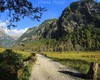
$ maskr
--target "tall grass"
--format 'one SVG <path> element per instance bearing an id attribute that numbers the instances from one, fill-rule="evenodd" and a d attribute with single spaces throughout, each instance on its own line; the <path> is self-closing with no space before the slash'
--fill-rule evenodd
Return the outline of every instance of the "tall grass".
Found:
<path id="1" fill-rule="evenodd" d="M 33 64 L 35 62 L 36 58 L 36 56 L 32 53 L 25 52 L 14 50 L 6 49 L 8 50 L 4 50 L 4 52 L 2 49 L 0 56 L 0 73 L 3 73 L 1 74 L 0 75 L 0 80 L 9 80 L 7 79 L 12 80 L 29 80 L 30 75 Z"/>
<path id="2" fill-rule="evenodd" d="M 73 68 L 81 72 L 82 73 L 88 74 L 87 73 L 89 69 L 90 65 L 91 62 L 95 62 L 99 63 L 98 77 L 100 80 L 100 52 L 61 52 L 63 53 L 57 52 L 45 52 L 44 54 L 49 57 L 52 58 L 52 59 L 57 61 L 69 68 Z"/>

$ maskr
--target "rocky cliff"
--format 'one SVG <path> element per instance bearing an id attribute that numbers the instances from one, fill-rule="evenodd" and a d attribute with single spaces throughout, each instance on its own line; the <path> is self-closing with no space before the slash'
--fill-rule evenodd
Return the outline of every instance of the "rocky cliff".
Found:
<path id="1" fill-rule="evenodd" d="M 34 28 L 29 28 L 16 42 L 16 44 L 20 44 L 24 43 L 35 40 L 38 40 L 42 38 L 51 38 L 51 33 L 56 30 L 57 25 L 56 27 L 55 25 L 57 20 L 55 19 L 48 19 L 50 20 L 46 20 L 43 22 L 38 26 L 32 27 Z"/>
<path id="2" fill-rule="evenodd" d="M 58 42 L 54 44 L 57 45 L 58 47 L 63 46 L 64 50 L 63 48 L 64 51 L 69 50 L 100 50 L 100 19 L 100 3 L 97 2 L 93 0 L 82 0 L 75 2 L 71 3 L 68 7 L 66 7 L 59 18 L 60 19 L 52 19 L 46 20 L 37 27 L 30 29 L 25 33 L 18 39 L 21 44 L 25 39 L 27 43 L 28 42 L 43 39 L 43 38 L 48 39 L 54 39 L 58 41 Z M 61 50 L 63 49 L 58 48 Z M 54 45 L 52 46 L 55 47 Z"/>
<path id="3" fill-rule="evenodd" d="M 59 29 L 55 32 L 56 33 L 54 34 L 59 33 L 58 36 L 58 37 L 62 37 L 62 36 L 67 34 L 73 31 L 78 28 L 82 28 L 87 26 L 89 24 L 93 25 L 95 27 L 100 28 L 100 3 L 98 3 L 92 0 L 88 0 L 86 1 L 80 1 L 71 3 L 70 6 L 69 6 L 63 10 L 65 11 L 62 12 L 62 14 L 59 18 L 57 22 L 57 29 Z"/>

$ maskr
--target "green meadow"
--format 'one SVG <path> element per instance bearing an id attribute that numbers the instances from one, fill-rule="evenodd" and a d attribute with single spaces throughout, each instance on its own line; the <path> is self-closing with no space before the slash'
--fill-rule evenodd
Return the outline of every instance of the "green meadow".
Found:
<path id="1" fill-rule="evenodd" d="M 99 51 L 95 52 L 79 52 L 75 51 L 77 52 L 60 52 L 62 53 L 58 52 L 44 52 L 44 54 L 48 57 L 53 59 L 54 60 L 59 62 L 69 68 L 74 68 L 74 69 L 79 71 L 84 74 L 88 74 L 87 73 L 89 69 L 91 61 L 92 62 L 97 62 L 99 64 L 98 75 L 98 79 L 100 79 L 100 52 Z"/>

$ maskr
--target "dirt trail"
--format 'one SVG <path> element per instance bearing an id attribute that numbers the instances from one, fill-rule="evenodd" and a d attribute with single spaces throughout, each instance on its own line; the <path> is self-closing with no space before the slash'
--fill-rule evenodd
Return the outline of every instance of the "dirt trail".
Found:
<path id="1" fill-rule="evenodd" d="M 70 69 L 66 69 L 66 67 L 57 62 L 54 62 L 54 61 L 39 54 L 37 54 L 38 59 L 36 63 L 33 67 L 32 73 L 30 79 L 31 80 L 81 80 L 83 79 L 79 79 L 64 73 L 67 71 L 68 72 L 72 71 L 70 72 L 79 73 L 76 71 L 71 69 L 70 71 Z"/>

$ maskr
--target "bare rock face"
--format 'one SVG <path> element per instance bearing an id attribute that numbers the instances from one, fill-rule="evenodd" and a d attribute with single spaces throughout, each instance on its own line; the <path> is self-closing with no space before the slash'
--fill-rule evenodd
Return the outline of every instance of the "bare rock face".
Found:
<path id="1" fill-rule="evenodd" d="M 15 44 L 25 43 L 31 41 L 38 40 L 42 38 L 51 38 L 52 33 L 56 31 L 57 29 L 56 23 L 57 25 L 56 21 L 58 20 L 54 19 L 48 19 L 50 20 L 46 20 L 39 25 L 38 27 L 36 26 L 27 30 L 16 42 Z"/>
<path id="2" fill-rule="evenodd" d="M 82 27 L 86 27 L 88 24 L 92 24 L 96 27 L 100 27 L 100 22 L 99 24 L 100 20 L 100 3 L 98 3 L 93 0 L 94 1 L 90 0 L 86 0 L 88 1 L 80 1 L 71 3 L 69 7 L 65 8 L 65 9 L 62 13 L 62 14 L 59 19 L 57 23 L 58 23 L 58 31 L 57 32 L 59 32 L 59 31 L 63 33 L 59 34 L 62 36 L 64 34 L 69 33 L 67 32 L 72 32 L 74 29 Z"/>

